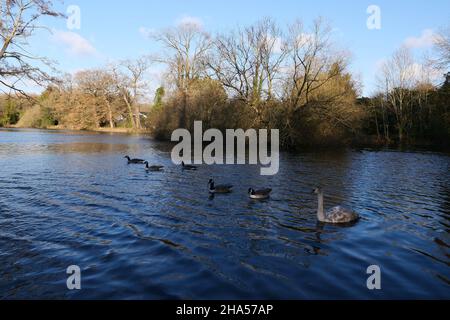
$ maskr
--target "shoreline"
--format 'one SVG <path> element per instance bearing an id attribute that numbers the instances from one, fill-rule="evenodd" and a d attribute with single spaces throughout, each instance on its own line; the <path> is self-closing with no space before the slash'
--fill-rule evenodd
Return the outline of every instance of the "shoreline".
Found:
<path id="1" fill-rule="evenodd" d="M 397 143 L 384 144 L 382 143 L 372 143 L 367 141 L 353 141 L 346 144 L 335 144 L 299 145 L 295 148 L 287 150 L 285 149 L 280 149 L 280 151 L 296 153 L 303 151 L 309 152 L 329 150 L 351 149 L 360 152 L 366 149 L 370 149 L 379 151 L 384 150 L 395 150 L 404 152 L 421 151 L 437 152 L 446 154 L 450 153 L 450 147 L 447 145 L 437 145 L 422 142 L 406 144 L 402 146 Z M 72 132 L 90 133 L 94 134 L 99 133 L 110 134 L 133 135 L 137 135 L 146 136 L 156 141 L 170 143 L 175 143 L 169 140 L 165 140 L 157 139 L 150 134 L 147 130 L 142 130 L 138 131 L 127 128 L 111 128 L 81 129 L 67 128 L 55 126 L 44 128 L 23 127 L 13 126 L 9 125 L 9 126 L 0 127 L 0 129 L 33 130 L 37 130 L 53 132 L 61 132 L 65 131 Z"/>
<path id="2" fill-rule="evenodd" d="M 130 134 L 149 135 L 148 131 L 144 130 L 135 130 L 128 128 L 106 128 L 86 129 L 82 129 L 70 128 L 55 126 L 43 128 L 25 127 L 14 126 L 9 125 L 9 126 L 0 127 L 2 129 L 35 130 L 60 131 L 86 132 L 101 133 L 107 133 L 126 134 Z"/>
<path id="3" fill-rule="evenodd" d="M 51 127 L 43 128 L 43 130 L 64 131 L 75 131 L 86 132 L 107 133 L 113 133 L 128 134 L 132 134 L 149 135 L 148 131 L 144 130 L 136 130 L 129 128 L 111 128 L 105 127 L 105 128 L 83 129 L 74 129 L 55 126 Z"/>

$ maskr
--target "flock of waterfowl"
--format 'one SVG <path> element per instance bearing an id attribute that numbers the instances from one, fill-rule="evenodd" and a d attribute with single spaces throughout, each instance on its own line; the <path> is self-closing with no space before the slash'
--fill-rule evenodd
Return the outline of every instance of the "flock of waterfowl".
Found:
<path id="1" fill-rule="evenodd" d="M 334 207 L 324 212 L 324 194 L 321 188 L 318 187 L 312 191 L 318 196 L 318 202 L 317 219 L 321 222 L 326 223 L 339 224 L 350 223 L 359 220 L 360 216 L 352 210 L 339 206 Z M 208 190 L 210 194 L 226 194 L 232 192 L 233 186 L 229 184 L 216 185 L 213 179 L 210 179 L 208 183 Z M 252 188 L 248 188 L 248 194 L 251 199 L 261 200 L 268 199 L 273 189 L 267 188 L 256 190 Z M 153 172 L 163 171 L 164 166 L 158 165 L 150 165 L 145 159 L 133 159 L 128 156 L 125 156 L 129 164 L 144 164 L 146 171 Z M 196 171 L 198 167 L 193 165 L 189 165 L 182 162 L 181 165 L 182 170 Z"/>

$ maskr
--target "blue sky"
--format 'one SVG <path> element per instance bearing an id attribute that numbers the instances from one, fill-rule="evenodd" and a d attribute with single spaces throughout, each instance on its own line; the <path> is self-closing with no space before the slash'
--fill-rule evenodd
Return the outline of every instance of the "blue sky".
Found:
<path id="1" fill-rule="evenodd" d="M 101 0 L 72 0 L 57 5 L 64 13 L 69 5 L 77 5 L 81 10 L 81 30 L 68 30 L 65 20 L 46 19 L 45 24 L 54 31 L 53 35 L 42 31 L 32 39 L 32 51 L 58 61 L 58 68 L 67 72 L 74 72 L 82 69 L 104 65 L 107 61 L 137 57 L 143 54 L 155 53 L 159 50 L 158 45 L 143 36 L 142 30 L 156 30 L 175 25 L 183 19 L 194 19 L 201 22 L 205 29 L 212 33 L 228 30 L 240 25 L 248 25 L 263 17 L 270 16 L 282 25 L 289 23 L 298 18 L 308 24 L 319 15 L 328 19 L 334 29 L 334 38 L 341 48 L 349 50 L 352 54 L 350 70 L 362 80 L 365 96 L 373 93 L 376 88 L 375 73 L 381 61 L 389 56 L 406 41 L 418 56 L 430 49 L 430 36 L 432 32 L 450 24 L 450 1 L 446 0 L 425 1 L 350 0 L 333 1 L 329 0 L 306 1 L 302 0 L 240 0 L 215 1 L 211 0 L 167 0 L 163 1 L 143 0 L 113 1 Z M 381 10 L 381 30 L 369 30 L 366 25 L 368 15 L 366 11 L 369 5 L 378 5 Z M 151 85 L 155 88 L 160 80 L 155 77 Z"/>

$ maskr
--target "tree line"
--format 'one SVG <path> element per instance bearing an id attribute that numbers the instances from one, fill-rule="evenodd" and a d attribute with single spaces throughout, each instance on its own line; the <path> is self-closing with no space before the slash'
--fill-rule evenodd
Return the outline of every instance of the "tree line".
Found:
<path id="1" fill-rule="evenodd" d="M 13 125 L 37 127 L 59 127 L 77 129 L 89 129 L 122 127 L 137 131 L 145 131 L 160 139 L 169 139 L 173 129 L 182 128 L 192 130 L 194 121 L 201 120 L 205 129 L 250 128 L 280 129 L 280 146 L 289 149 L 305 145 L 362 143 L 367 144 L 406 143 L 425 143 L 444 144 L 450 141 L 450 113 L 448 109 L 450 76 L 443 76 L 449 67 L 449 31 L 444 31 L 436 37 L 435 46 L 436 58 L 424 62 L 416 61 L 408 48 L 401 47 L 382 67 L 378 75 L 379 92 L 370 97 L 360 97 L 361 86 L 348 69 L 350 54 L 336 45 L 330 25 L 321 17 L 307 27 L 299 20 L 282 27 L 269 17 L 250 25 L 214 35 L 210 34 L 194 23 L 186 23 L 152 34 L 151 38 L 162 46 L 160 53 L 114 63 L 101 67 L 55 78 L 41 72 L 39 82 L 48 81 L 47 88 L 41 95 L 25 98 L 23 91 L 19 97 L 9 94 L 17 91 L 10 75 L 14 69 L 21 70 L 21 65 L 11 66 L 10 54 L 0 56 L 0 80 L 11 90 L 0 98 L 0 125 Z M 148 73 L 160 63 L 166 66 L 161 85 L 154 94 L 153 103 L 146 102 L 149 85 Z M 59 15 L 50 11 L 49 2 L 30 0 L 41 15 Z M 9 37 L 13 29 L 1 28 L 3 39 L 22 37 L 21 32 Z M 19 79 L 31 78 L 24 69 Z M 435 82 L 437 72 L 441 77 L 441 81 Z M 15 1 L 17 10 L 21 1 Z M 17 11 L 9 8 L 10 15 Z"/>

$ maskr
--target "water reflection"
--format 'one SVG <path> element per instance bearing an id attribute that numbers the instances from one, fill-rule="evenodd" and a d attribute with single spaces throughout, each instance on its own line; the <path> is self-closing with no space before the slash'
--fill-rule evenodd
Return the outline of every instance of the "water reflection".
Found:
<path id="1" fill-rule="evenodd" d="M 272 177 L 260 177 L 259 168 L 245 165 L 227 166 L 201 166 L 198 172 L 183 171 L 170 163 L 170 145 L 154 142 L 141 136 L 34 131 L 0 130 L 0 298 L 135 298 L 139 299 L 178 298 L 342 298 L 449 298 L 450 156 L 440 153 L 348 151 L 308 152 L 297 154 L 282 153 L 279 174 Z M 317 184 L 325 187 L 326 207 L 342 204 L 353 208 L 363 216 L 362 221 L 350 226 L 333 226 L 316 223 L 317 198 L 310 192 Z M 65 268 L 72 264 L 79 264 L 83 271 L 83 291 L 74 293 L 65 290 Z M 374 293 L 366 289 L 366 267 L 378 263 L 383 271 L 383 291 Z M 146 173 L 143 166 L 127 165 L 123 158 L 126 153 L 166 166 L 164 172 Z M 209 197 L 207 185 L 209 178 L 235 185 L 234 193 Z M 274 189 L 271 199 L 264 201 L 250 200 L 246 192 L 250 186 L 268 186 Z"/>

